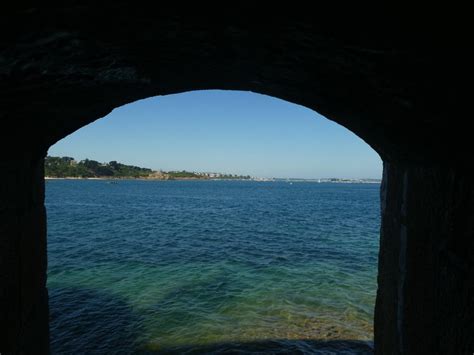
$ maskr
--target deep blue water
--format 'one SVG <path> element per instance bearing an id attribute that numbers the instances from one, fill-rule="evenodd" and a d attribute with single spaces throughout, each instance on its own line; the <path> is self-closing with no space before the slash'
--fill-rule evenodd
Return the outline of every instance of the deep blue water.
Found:
<path id="1" fill-rule="evenodd" d="M 311 353 L 322 349 L 355 353 L 367 351 L 366 342 L 372 340 L 380 216 L 378 184 L 352 184 L 222 181 L 121 181 L 114 183 L 98 180 L 48 180 L 46 184 L 46 203 L 48 215 L 48 284 L 50 295 L 52 353 L 145 353 L 150 352 L 203 353 L 239 350 L 246 353 L 271 349 L 272 353 Z"/>

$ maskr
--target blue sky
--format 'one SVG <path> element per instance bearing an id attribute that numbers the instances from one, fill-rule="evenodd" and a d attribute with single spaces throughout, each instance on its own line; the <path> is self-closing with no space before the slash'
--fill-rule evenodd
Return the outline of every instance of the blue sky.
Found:
<path id="1" fill-rule="evenodd" d="M 265 95 L 239 91 L 206 90 L 148 98 L 117 108 L 107 116 L 92 123 L 60 141 L 50 148 L 49 155 L 58 156 L 71 156 L 79 160 L 87 158 L 105 162 L 112 160 L 159 170 L 180 170 L 242 174 L 263 177 L 321 178 L 328 177 L 367 178 L 380 178 L 382 173 L 382 162 L 377 153 L 353 133 L 307 108 Z"/>

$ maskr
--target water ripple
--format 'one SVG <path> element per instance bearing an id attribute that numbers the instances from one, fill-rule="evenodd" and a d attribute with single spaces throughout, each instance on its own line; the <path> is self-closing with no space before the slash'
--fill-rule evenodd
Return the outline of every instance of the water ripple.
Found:
<path id="1" fill-rule="evenodd" d="M 282 182 L 176 181 L 121 181 L 117 184 L 108 184 L 104 181 L 47 181 L 49 278 L 52 345 L 53 353 L 240 353 L 261 353 L 264 348 L 272 353 L 332 353 L 371 353 L 373 310 L 375 296 L 379 222 L 379 185 L 296 183 L 290 185 Z"/>

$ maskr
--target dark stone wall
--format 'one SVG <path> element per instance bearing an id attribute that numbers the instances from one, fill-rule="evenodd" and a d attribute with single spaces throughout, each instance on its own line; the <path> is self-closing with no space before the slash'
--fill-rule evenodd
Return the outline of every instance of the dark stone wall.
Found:
<path id="1" fill-rule="evenodd" d="M 474 190 L 472 173 L 442 166 L 419 166 L 385 163 L 381 192 L 382 222 L 379 261 L 378 290 L 375 317 L 375 340 L 379 354 L 399 353 L 404 354 L 470 354 L 474 348 L 474 263 Z"/>
<path id="2" fill-rule="evenodd" d="M 28 156 L 23 156 L 0 161 L 1 172 L 0 185 L 0 320 L 0 353 L 4 354 L 15 353 L 38 354 L 47 353 L 49 348 L 48 297 L 46 286 L 46 217 L 44 203 L 44 197 L 43 158 Z"/>
<path id="3" fill-rule="evenodd" d="M 313 109 L 353 131 L 377 151 L 385 162 L 382 211 L 382 227 L 375 329 L 376 351 L 381 354 L 460 353 L 472 351 L 473 297 L 473 200 L 470 146 L 471 134 L 465 121 L 471 98 L 465 88 L 471 81 L 472 56 L 466 47 L 471 40 L 464 17 L 448 8 L 415 10 L 402 8 L 382 9 L 360 4 L 313 8 L 274 6 L 261 11 L 254 5 L 227 5 L 223 8 L 199 6 L 160 6 L 105 0 L 98 3 L 85 0 L 33 7 L 18 3 L 5 6 L 0 14 L 0 215 L 0 352 L 46 353 L 48 349 L 45 218 L 43 202 L 42 158 L 50 145 L 83 126 L 104 116 L 116 107 L 142 98 L 199 89 L 223 89 L 248 90 L 274 96 Z"/>

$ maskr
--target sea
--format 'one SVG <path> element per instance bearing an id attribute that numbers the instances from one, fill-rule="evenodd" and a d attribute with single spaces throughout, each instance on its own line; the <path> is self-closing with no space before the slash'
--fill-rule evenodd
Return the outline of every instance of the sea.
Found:
<path id="1" fill-rule="evenodd" d="M 380 223 L 379 184 L 334 183 L 267 181 L 198 181 L 86 180 L 58 180 L 46 180 L 46 204 L 48 220 L 48 277 L 51 349 L 52 354 L 370 354 L 373 350 L 373 325 Z"/>

